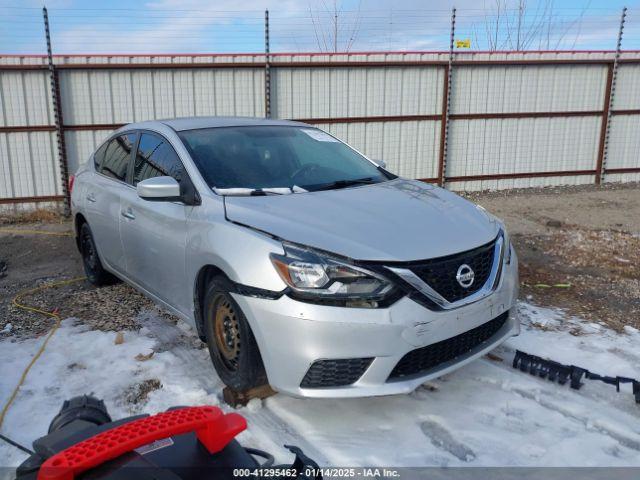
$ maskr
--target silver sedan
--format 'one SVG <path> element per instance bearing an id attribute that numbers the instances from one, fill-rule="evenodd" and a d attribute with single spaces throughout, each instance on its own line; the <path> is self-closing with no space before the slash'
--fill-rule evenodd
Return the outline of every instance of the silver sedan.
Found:
<path id="1" fill-rule="evenodd" d="M 518 291 L 517 258 L 503 223 L 485 210 L 442 188 L 394 176 L 382 162 L 375 162 L 329 134 L 302 123 L 244 118 L 192 118 L 130 124 L 113 133 L 76 173 L 72 190 L 72 205 L 78 244 L 88 279 L 98 286 L 121 278 L 192 325 L 207 344 L 219 378 L 236 390 L 245 390 L 268 382 L 277 391 L 304 397 L 348 397 L 408 393 L 425 381 L 466 364 L 520 331 L 514 308 Z"/>

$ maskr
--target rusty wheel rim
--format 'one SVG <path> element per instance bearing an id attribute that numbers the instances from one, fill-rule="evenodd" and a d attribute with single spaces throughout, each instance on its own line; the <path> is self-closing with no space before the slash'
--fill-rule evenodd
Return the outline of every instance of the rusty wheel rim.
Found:
<path id="1" fill-rule="evenodd" d="M 215 313 L 214 326 L 215 340 L 222 359 L 226 366 L 232 370 L 237 368 L 240 351 L 240 339 L 239 324 L 237 314 L 233 306 L 228 299 L 222 298 L 218 305 Z"/>

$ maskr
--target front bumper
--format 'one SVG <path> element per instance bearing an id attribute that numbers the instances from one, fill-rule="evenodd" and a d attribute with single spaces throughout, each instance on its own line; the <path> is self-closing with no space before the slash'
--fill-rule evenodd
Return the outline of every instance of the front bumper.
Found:
<path id="1" fill-rule="evenodd" d="M 505 265 L 499 286 L 492 294 L 472 304 L 454 310 L 432 311 L 405 297 L 385 309 L 344 308 L 303 303 L 284 296 L 276 300 L 256 298 L 232 294 L 246 315 L 259 346 L 270 385 L 276 390 L 293 396 L 323 398 L 377 396 L 410 392 L 426 381 L 454 370 L 491 350 L 508 338 L 519 333 L 519 323 L 514 308 L 518 292 L 517 259 L 514 254 L 510 265 Z M 463 354 L 416 375 L 389 380 L 389 376 L 402 357 L 410 351 L 454 337 L 484 324 L 508 311 L 508 317 L 503 326 L 490 338 Z M 312 364 L 317 360 L 375 357 L 370 365 L 353 385 L 324 388 L 301 388 L 300 384 Z"/>

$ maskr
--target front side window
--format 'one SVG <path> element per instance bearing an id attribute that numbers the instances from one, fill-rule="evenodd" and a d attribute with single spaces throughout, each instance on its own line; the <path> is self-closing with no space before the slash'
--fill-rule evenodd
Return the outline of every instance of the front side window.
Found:
<path id="1" fill-rule="evenodd" d="M 219 189 L 236 188 L 262 189 L 300 187 L 308 190 L 320 190 L 347 186 L 350 182 L 375 183 L 385 181 L 393 177 L 380 169 L 350 147 L 319 129 L 293 126 L 247 126 L 243 127 L 221 127 L 183 131 L 179 134 L 202 175 L 210 187 Z"/>
<path id="2" fill-rule="evenodd" d="M 133 148 L 135 144 L 137 135 L 134 132 L 114 137 L 109 143 L 105 152 L 101 173 L 105 175 L 122 181 L 126 181 L 127 171 Z"/>
<path id="3" fill-rule="evenodd" d="M 134 185 L 141 181 L 151 178 L 161 176 L 171 176 L 179 182 L 181 182 L 184 175 L 183 166 L 177 154 L 168 142 L 160 137 L 152 134 L 142 133 L 135 159 L 133 181 Z"/>

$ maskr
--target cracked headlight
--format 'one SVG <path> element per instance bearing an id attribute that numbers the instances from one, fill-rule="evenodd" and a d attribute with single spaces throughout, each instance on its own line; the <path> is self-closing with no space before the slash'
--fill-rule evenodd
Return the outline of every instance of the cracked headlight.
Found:
<path id="1" fill-rule="evenodd" d="M 507 265 L 511 264 L 512 249 L 512 245 L 510 237 L 504 224 L 503 223 L 502 228 L 504 243 L 504 260 Z"/>
<path id="2" fill-rule="evenodd" d="M 395 290 L 394 285 L 381 275 L 363 268 L 330 257 L 325 254 L 286 243 L 283 243 L 285 255 L 271 254 L 271 261 L 282 279 L 291 289 L 291 296 L 295 298 L 316 303 L 325 303 L 350 307 L 375 308 L 381 306 L 380 302 L 386 300 Z"/>

